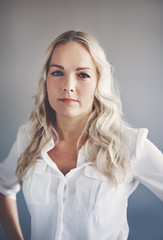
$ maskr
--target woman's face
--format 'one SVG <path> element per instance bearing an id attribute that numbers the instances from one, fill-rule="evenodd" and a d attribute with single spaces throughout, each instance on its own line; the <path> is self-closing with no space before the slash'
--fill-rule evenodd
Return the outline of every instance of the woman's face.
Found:
<path id="1" fill-rule="evenodd" d="M 97 83 L 97 74 L 95 65 L 88 51 L 84 46 L 79 43 L 75 42 L 70 42 L 57 46 L 54 50 L 51 59 L 48 72 L 47 79 L 47 85 L 48 99 L 51 106 L 56 113 L 56 117 L 77 118 L 86 117 L 92 112 L 92 108 L 94 99 L 94 95 Z"/>

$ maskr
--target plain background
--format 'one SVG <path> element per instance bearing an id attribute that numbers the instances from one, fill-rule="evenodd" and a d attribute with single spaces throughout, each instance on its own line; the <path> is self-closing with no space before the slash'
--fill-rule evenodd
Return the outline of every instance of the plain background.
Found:
<path id="1" fill-rule="evenodd" d="M 0 0 L 0 124 L 0 160 L 2 161 L 7 154 L 16 136 L 17 131 L 20 125 L 24 123 L 28 119 L 33 103 L 32 97 L 35 93 L 45 54 L 47 47 L 56 36 L 65 31 L 73 29 L 87 31 L 96 37 L 104 49 L 108 59 L 114 67 L 115 71 L 115 77 L 118 81 L 120 86 L 123 106 L 124 117 L 134 127 L 145 127 L 149 129 L 149 139 L 163 152 L 163 116 L 162 112 L 163 96 L 163 23 L 163 0 L 102 0 L 98 1 L 84 0 L 79 1 L 75 0 L 41 1 Z M 131 197 L 129 201 L 128 217 L 130 229 L 130 233 L 129 240 L 163 240 L 163 203 L 144 187 L 140 186 Z M 18 195 L 18 204 L 22 228 L 25 236 L 25 240 L 29 240 L 30 230 L 30 218 L 21 191 Z M 0 240 L 5 239 L 4 233 L 1 226 L 0 231 Z"/>

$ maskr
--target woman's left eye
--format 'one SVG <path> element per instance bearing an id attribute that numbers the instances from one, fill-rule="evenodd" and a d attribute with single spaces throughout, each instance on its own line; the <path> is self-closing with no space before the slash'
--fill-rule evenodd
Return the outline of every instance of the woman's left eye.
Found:
<path id="1" fill-rule="evenodd" d="M 84 73 L 79 73 L 79 75 L 78 76 L 82 78 L 90 78 L 90 76 L 88 74 Z"/>

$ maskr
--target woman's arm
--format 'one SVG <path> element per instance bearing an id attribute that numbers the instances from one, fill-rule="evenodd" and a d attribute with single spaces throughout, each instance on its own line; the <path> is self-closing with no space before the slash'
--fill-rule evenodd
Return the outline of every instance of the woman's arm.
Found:
<path id="1" fill-rule="evenodd" d="M 5 196 L 0 193 L 0 219 L 3 226 L 5 230 L 6 234 L 8 238 L 8 240 L 24 240 L 23 235 L 20 227 L 18 213 L 16 200 L 11 199 Z"/>
<path id="2" fill-rule="evenodd" d="M 135 151 L 135 155 L 136 159 L 134 171 L 135 178 L 141 183 L 151 190 L 153 193 L 163 201 L 163 155 L 161 151 L 151 142 L 147 139 L 146 140 L 145 135 L 141 129 L 138 134 L 136 147 Z"/>
<path id="3" fill-rule="evenodd" d="M 7 236 L 9 240 L 22 240 L 23 238 L 22 232 L 20 227 L 18 213 L 17 209 L 16 196 L 20 189 L 20 187 L 17 174 L 16 173 L 17 162 L 21 154 L 24 150 L 26 148 L 29 137 L 30 128 L 29 124 L 25 124 L 20 127 L 17 136 L 16 140 L 12 146 L 12 147 L 7 157 L 4 161 L 0 163 L 0 220 L 6 232 Z"/>

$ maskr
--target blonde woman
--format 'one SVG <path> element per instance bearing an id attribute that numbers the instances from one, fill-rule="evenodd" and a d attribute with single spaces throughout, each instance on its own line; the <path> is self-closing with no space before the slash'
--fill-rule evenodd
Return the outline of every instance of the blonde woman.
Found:
<path id="1" fill-rule="evenodd" d="M 21 186 L 31 217 L 31 240 L 84 240 L 126 240 L 129 232 L 126 216 L 128 198 L 140 181 L 163 200 L 163 155 L 147 138 L 147 129 L 132 129 L 122 119 L 121 103 L 116 89 L 112 74 L 112 69 L 98 43 L 93 37 L 86 33 L 78 31 L 68 31 L 57 37 L 49 47 L 39 84 L 38 92 L 35 98 L 35 103 L 29 121 L 19 129 L 17 138 L 8 156 L 0 166 L 0 193 L 1 219 L 9 239 L 23 239 L 23 235 L 19 224 L 15 197 Z"/>

